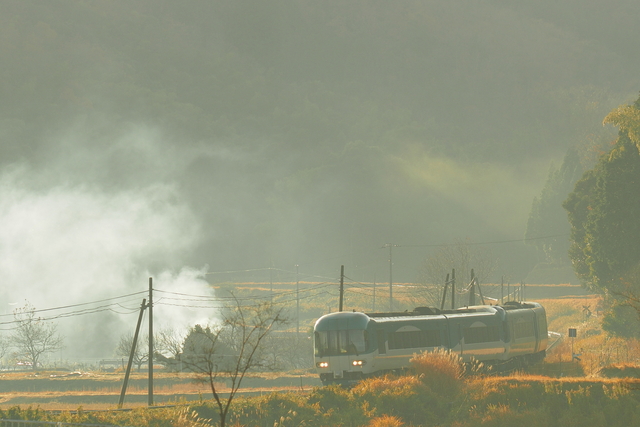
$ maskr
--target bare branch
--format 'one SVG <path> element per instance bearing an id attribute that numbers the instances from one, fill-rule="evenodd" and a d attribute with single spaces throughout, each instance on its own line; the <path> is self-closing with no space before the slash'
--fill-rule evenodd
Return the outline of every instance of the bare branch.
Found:
<path id="1" fill-rule="evenodd" d="M 277 327 L 288 322 L 282 313 L 283 308 L 276 308 L 270 303 L 262 303 L 250 306 L 243 306 L 233 295 L 233 305 L 227 306 L 222 315 L 222 319 L 218 325 L 204 327 L 197 325 L 188 332 L 180 359 L 183 364 L 198 375 L 200 381 L 207 382 L 217 406 L 220 417 L 220 426 L 224 427 L 230 406 L 240 387 L 245 376 L 251 370 L 266 367 L 263 345 L 267 336 Z M 221 377 L 229 382 L 229 390 L 225 398 L 221 393 L 219 382 Z"/>
<path id="2" fill-rule="evenodd" d="M 47 322 L 35 316 L 35 308 L 27 302 L 24 307 L 14 310 L 14 319 L 17 325 L 13 334 L 10 339 L 13 345 L 16 349 L 16 356 L 31 364 L 34 371 L 39 366 L 41 359 L 45 354 L 57 351 L 63 347 L 63 339 L 57 332 L 57 328 L 55 324 Z"/>

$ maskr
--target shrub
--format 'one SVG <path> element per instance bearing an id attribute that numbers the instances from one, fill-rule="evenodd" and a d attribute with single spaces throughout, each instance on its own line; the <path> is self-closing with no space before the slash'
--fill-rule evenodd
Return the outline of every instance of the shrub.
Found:
<path id="1" fill-rule="evenodd" d="M 347 425 L 359 426 L 366 422 L 366 417 L 364 409 L 356 400 L 353 394 L 349 391 L 337 385 L 325 386 L 327 387 L 316 388 L 311 392 L 307 400 L 308 404 L 313 406 L 324 419 L 325 425 Z"/>
<path id="2" fill-rule="evenodd" d="M 640 366 L 628 364 L 614 364 L 612 365 L 606 366 L 600 369 L 599 374 L 601 376 L 609 378 L 640 378 Z"/>
<path id="3" fill-rule="evenodd" d="M 228 425 L 258 426 L 269 427 L 276 425 L 282 426 L 289 425 L 307 425 L 316 415 L 315 410 L 305 402 L 306 398 L 295 393 L 281 393 L 275 392 L 264 396 L 238 399 L 233 403 L 231 411 L 229 415 Z"/>
<path id="4" fill-rule="evenodd" d="M 384 416 L 371 419 L 367 427 L 402 427 L 404 424 L 400 418 L 393 416 L 386 415 Z"/>
<path id="5" fill-rule="evenodd" d="M 448 406 L 450 402 L 444 400 L 422 382 L 415 376 L 404 376 L 400 377 L 387 376 L 376 378 L 365 379 L 353 388 L 353 394 L 361 400 L 363 408 L 371 408 L 369 415 L 379 417 L 387 415 L 400 418 L 406 422 L 416 425 L 425 425 L 441 423 L 448 413 Z"/>
<path id="6" fill-rule="evenodd" d="M 212 424 L 212 420 L 208 419 L 200 418 L 196 412 L 188 410 L 188 408 L 182 408 L 177 414 L 176 419 L 172 422 L 172 427 L 208 427 Z"/>
<path id="7" fill-rule="evenodd" d="M 413 357 L 410 362 L 411 367 L 422 383 L 428 387 L 433 391 L 448 397 L 453 397 L 457 395 L 461 389 L 463 384 L 463 376 L 465 372 L 464 364 L 459 356 L 447 350 L 441 349 L 437 349 L 432 352 L 423 352 Z"/>

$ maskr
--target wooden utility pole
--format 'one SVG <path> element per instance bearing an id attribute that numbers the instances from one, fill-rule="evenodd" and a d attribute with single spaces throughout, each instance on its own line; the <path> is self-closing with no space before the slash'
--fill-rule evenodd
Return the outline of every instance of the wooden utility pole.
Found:
<path id="1" fill-rule="evenodd" d="M 443 293 L 442 300 L 440 308 L 441 310 L 445 308 L 444 307 L 446 299 L 447 290 L 449 283 L 449 274 L 447 274 L 445 281 Z"/>
<path id="2" fill-rule="evenodd" d="M 149 345 L 148 368 L 148 406 L 153 406 L 153 382 L 154 344 L 153 315 L 153 301 L 152 297 L 153 287 L 152 279 L 150 276 L 149 281 Z"/>
<path id="3" fill-rule="evenodd" d="M 389 248 L 389 312 L 393 312 L 393 291 L 392 268 L 393 264 L 392 259 L 392 250 L 393 244 L 389 243 L 390 244 L 387 244 Z"/>
<path id="4" fill-rule="evenodd" d="M 455 309 L 456 308 L 455 303 L 455 269 L 452 269 L 451 278 L 451 286 L 452 284 L 451 291 L 451 297 L 452 295 L 451 302 L 451 309 Z"/>
<path id="5" fill-rule="evenodd" d="M 474 271 L 475 270 L 471 269 L 471 279 L 469 291 L 470 292 L 469 297 L 469 306 L 471 306 L 475 305 L 475 278 Z"/>
<path id="6" fill-rule="evenodd" d="M 375 312 L 376 310 L 376 277 L 374 273 L 373 288 L 373 304 L 372 311 Z"/>
<path id="7" fill-rule="evenodd" d="M 344 265 L 341 266 L 340 285 L 339 308 L 339 311 L 342 312 L 343 310 L 344 287 Z"/>
<path id="8" fill-rule="evenodd" d="M 299 265 L 296 264 L 296 333 L 297 331 L 296 340 L 298 339 L 298 338 L 300 322 L 300 309 L 299 288 Z"/>
<path id="9" fill-rule="evenodd" d="M 269 269 L 270 281 L 270 299 L 273 304 L 273 293 L 274 295 L 273 288 L 273 263 L 272 261 L 272 265 Z"/>
<path id="10" fill-rule="evenodd" d="M 118 409 L 121 409 L 123 404 L 125 395 L 132 366 L 140 328 L 143 316 L 143 312 L 147 306 L 146 303 L 146 299 L 143 299 L 141 306 L 138 320 L 133 339 L 132 345 L 128 362 L 118 405 Z"/>

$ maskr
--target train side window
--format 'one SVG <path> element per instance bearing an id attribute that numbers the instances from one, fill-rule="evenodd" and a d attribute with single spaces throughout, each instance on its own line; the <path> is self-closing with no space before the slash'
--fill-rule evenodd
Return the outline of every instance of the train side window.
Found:
<path id="1" fill-rule="evenodd" d="M 389 349 L 425 348 L 426 347 L 436 347 L 441 345 L 441 341 L 440 332 L 436 330 L 427 330 L 425 331 L 408 331 L 394 332 L 389 334 L 388 341 Z"/>
<path id="2" fill-rule="evenodd" d="M 487 342 L 493 342 L 500 341 L 500 333 L 498 325 L 491 325 L 489 326 L 467 328 L 464 329 L 464 336 L 465 344 L 475 344 Z"/>
<path id="3" fill-rule="evenodd" d="M 385 335 L 385 334 L 384 330 L 377 330 L 377 336 L 378 348 L 379 354 L 386 354 Z"/>

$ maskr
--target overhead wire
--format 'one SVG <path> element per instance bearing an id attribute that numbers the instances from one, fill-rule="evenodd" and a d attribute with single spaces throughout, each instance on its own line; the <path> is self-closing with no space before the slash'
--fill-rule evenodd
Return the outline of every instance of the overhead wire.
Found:
<path id="1" fill-rule="evenodd" d="M 137 295 L 145 294 L 148 291 L 141 291 L 133 293 L 99 300 L 82 303 L 68 305 L 41 309 L 28 310 L 29 312 L 36 313 L 72 308 L 87 305 L 94 304 L 108 301 L 112 301 Z M 14 314 L 3 314 L 5 315 L 0 315 L 0 317 L 14 316 Z"/>
<path id="2" fill-rule="evenodd" d="M 40 309 L 27 310 L 23 312 L 34 314 L 52 312 L 61 310 L 74 309 L 70 311 L 38 317 L 37 321 L 47 321 L 109 311 L 118 314 L 126 315 L 136 313 L 140 308 L 138 304 L 130 306 L 126 305 L 137 301 L 131 297 L 147 294 L 146 290 L 99 300 Z M 319 283 L 311 287 L 274 293 L 270 295 L 256 295 L 245 297 L 235 297 L 235 301 L 251 301 L 272 299 L 274 304 L 286 304 L 296 300 L 303 300 L 316 297 L 325 294 L 332 295 L 326 289 L 335 285 L 330 283 Z M 234 297 L 198 295 L 166 291 L 159 289 L 153 289 L 157 292 L 167 294 L 154 301 L 154 305 L 169 305 L 190 308 L 205 308 L 219 309 L 225 305 L 180 304 L 184 302 L 195 302 L 199 301 L 213 303 L 223 303 L 234 299 Z M 5 326 L 14 326 L 25 320 L 17 318 L 21 313 L 0 315 L 0 317 L 14 316 L 12 320 L 0 322 L 0 330 L 12 330 L 16 328 Z M 250 307 L 255 305 L 244 304 L 239 307 Z M 105 302 L 109 303 L 91 307 L 86 307 Z M 167 296 L 175 294 L 178 298 Z"/>
<path id="3" fill-rule="evenodd" d="M 215 297 L 207 297 L 200 300 L 197 295 L 174 293 L 182 296 L 179 298 L 173 298 L 163 297 L 168 302 L 156 301 L 153 305 L 160 305 L 175 306 L 187 308 L 219 309 L 227 306 L 220 304 L 228 300 L 228 297 L 223 301 Z M 286 304 L 298 300 L 303 300 L 313 298 L 323 294 L 331 294 L 323 289 L 333 285 L 328 284 L 318 288 L 306 289 L 307 294 L 302 296 L 297 295 L 295 291 L 288 292 L 279 294 L 280 297 L 284 296 L 289 298 L 274 299 L 272 303 L 274 305 Z M 249 300 L 256 301 L 255 297 L 252 298 L 247 297 L 235 300 L 238 302 L 245 300 Z M 240 304 L 236 307 L 244 308 L 251 307 L 255 307 L 255 304 L 244 305 Z M 188 302 L 200 302 L 207 303 L 211 303 L 211 305 L 207 304 L 188 304 Z M 272 297 L 268 296 L 262 296 L 258 299 L 268 299 Z M 190 298 L 181 298 L 185 296 Z M 155 291 L 161 292 L 159 289 Z"/>
<path id="4" fill-rule="evenodd" d="M 203 295 L 183 293 L 163 290 L 154 288 L 154 291 L 162 294 L 179 296 L 179 298 L 174 297 L 170 299 L 180 300 L 181 299 L 186 301 L 193 300 L 201 300 L 214 302 L 229 301 L 241 301 L 248 300 L 253 301 L 257 300 L 278 298 L 279 297 L 293 295 L 302 292 L 310 292 L 319 289 L 331 286 L 335 286 L 335 284 L 327 283 L 321 283 L 317 284 L 313 284 L 313 287 L 308 287 L 300 288 L 297 292 L 295 289 L 276 292 L 265 291 L 268 293 L 264 295 L 242 296 L 223 296 Z"/>
<path id="5" fill-rule="evenodd" d="M 569 236 L 570 235 L 565 233 L 556 235 L 544 236 L 529 238 L 514 239 L 497 241 L 473 242 L 450 243 L 444 244 L 423 244 L 403 245 L 393 244 L 392 247 L 443 247 L 461 245 L 469 245 L 469 246 L 497 244 L 510 243 L 523 242 L 536 240 L 540 240 L 552 238 Z M 386 245 L 381 247 L 386 249 L 390 245 Z"/>

